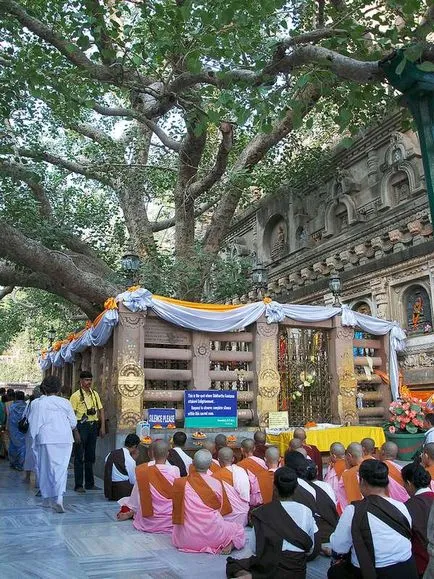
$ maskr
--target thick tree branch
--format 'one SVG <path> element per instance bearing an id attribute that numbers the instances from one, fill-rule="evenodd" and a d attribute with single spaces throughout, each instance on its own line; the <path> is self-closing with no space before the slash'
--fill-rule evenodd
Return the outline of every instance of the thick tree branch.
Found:
<path id="1" fill-rule="evenodd" d="M 72 173 L 80 174 L 86 177 L 97 181 L 103 184 L 112 187 L 112 182 L 106 176 L 99 172 L 94 170 L 91 165 L 87 166 L 80 163 L 62 158 L 45 151 L 35 151 L 23 148 L 18 150 L 20 157 L 21 156 L 33 159 L 37 161 L 42 161 L 67 170 Z"/>
<path id="2" fill-rule="evenodd" d="M 67 292 L 80 298 L 84 299 L 101 307 L 106 298 L 116 294 L 119 289 L 116 285 L 105 279 L 88 271 L 81 270 L 76 266 L 72 257 L 62 251 L 50 250 L 41 243 L 25 235 L 4 221 L 0 219 L 0 256 L 28 269 L 39 276 L 47 278 L 61 287 L 63 292 Z M 5 282 L 5 285 L 12 285 L 12 282 Z"/>
<path id="3" fill-rule="evenodd" d="M 39 206 L 39 210 L 42 217 L 48 219 L 52 218 L 52 209 L 50 203 L 43 186 L 40 184 L 39 176 L 21 164 L 14 161 L 8 160 L 8 161 L 0 159 L 0 172 L 10 177 L 15 181 L 21 181 L 27 184 Z"/>
<path id="4" fill-rule="evenodd" d="M 86 56 L 86 54 L 76 45 L 69 40 L 64 38 L 60 33 L 56 33 L 53 29 L 28 13 L 23 6 L 13 0 L 0 0 L 0 11 L 11 15 L 17 19 L 21 24 L 41 39 L 58 50 L 66 59 L 79 68 L 85 71 L 93 80 L 110 83 L 120 86 L 145 87 L 152 83 L 152 79 L 145 77 L 137 72 L 124 69 L 121 64 L 116 64 L 109 66 L 96 64 Z"/>
<path id="5" fill-rule="evenodd" d="M 324 39 L 331 38 L 338 36 L 346 36 L 349 34 L 347 30 L 334 28 L 319 28 L 317 29 L 284 39 L 278 42 L 278 46 L 281 46 L 286 49 L 294 46 L 302 44 L 315 43 L 320 41 Z"/>
<path id="6" fill-rule="evenodd" d="M 14 287 L 30 287 L 43 290 L 53 294 L 62 296 L 67 300 L 76 305 L 91 319 L 95 318 L 100 311 L 100 308 L 88 300 L 69 291 L 59 283 L 54 282 L 49 277 L 39 273 L 34 273 L 30 271 L 18 270 L 13 266 L 0 259 L 0 284 L 13 284 L 13 286 L 7 286 L 4 290 L 8 287 L 12 288 L 9 293 L 13 292 Z"/>
<path id="7" fill-rule="evenodd" d="M 108 107 L 96 104 L 92 108 L 100 114 L 105 116 L 126 117 L 136 120 L 146 125 L 158 138 L 166 147 L 177 152 L 180 151 L 181 143 L 171 137 L 160 127 L 155 122 L 150 120 L 142 113 L 133 109 L 118 107 Z"/>
<path id="8" fill-rule="evenodd" d="M 90 139 L 95 142 L 104 146 L 117 145 L 116 141 L 101 129 L 97 128 L 92 125 L 88 123 L 68 123 L 66 126 L 77 133 Z"/>
<path id="9" fill-rule="evenodd" d="M 271 133 L 262 133 L 255 136 L 240 154 L 231 173 L 231 182 L 228 187 L 213 215 L 212 220 L 204 238 L 204 250 L 215 255 L 218 251 L 227 232 L 243 191 L 243 185 L 237 183 L 237 173 L 243 172 L 252 168 L 263 159 L 270 149 L 278 143 L 293 130 L 294 112 L 290 109 L 282 120 L 276 123 Z M 301 112 L 302 118 L 313 108 L 321 96 L 321 89 L 313 83 L 307 85 L 299 92 L 298 99 L 303 105 Z"/>
<path id="10" fill-rule="evenodd" d="M 220 126 L 222 136 L 214 165 L 210 171 L 202 178 L 189 186 L 187 193 L 188 196 L 194 200 L 198 198 L 202 194 L 210 189 L 223 175 L 226 169 L 230 152 L 233 144 L 233 127 L 231 123 L 223 122 Z"/>
<path id="11" fill-rule="evenodd" d="M 157 232 L 165 230 L 175 226 L 175 217 L 173 217 L 151 223 L 151 227 L 153 232 Z M 214 199 L 210 201 L 205 203 L 204 203 L 197 208 L 194 212 L 194 217 L 196 218 L 200 216 L 216 205 L 218 199 Z"/>
<path id="12" fill-rule="evenodd" d="M 98 0 L 87 0 L 86 6 L 95 20 L 91 26 L 91 30 L 103 64 L 109 66 L 115 63 L 116 59 L 116 51 L 111 38 L 108 32 L 104 16 L 107 10 L 106 6 L 101 6 Z"/>

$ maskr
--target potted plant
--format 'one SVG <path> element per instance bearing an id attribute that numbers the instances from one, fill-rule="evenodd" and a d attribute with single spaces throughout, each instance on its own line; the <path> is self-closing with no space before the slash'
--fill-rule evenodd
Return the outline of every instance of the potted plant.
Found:
<path id="1" fill-rule="evenodd" d="M 425 404 L 420 400 L 410 396 L 405 396 L 396 401 L 391 403 L 389 407 L 390 416 L 389 421 L 385 426 L 385 431 L 386 439 L 395 442 L 398 446 L 399 450 L 398 457 L 401 460 L 411 460 L 416 451 L 420 448 L 424 438 L 426 429 L 425 424 Z"/>

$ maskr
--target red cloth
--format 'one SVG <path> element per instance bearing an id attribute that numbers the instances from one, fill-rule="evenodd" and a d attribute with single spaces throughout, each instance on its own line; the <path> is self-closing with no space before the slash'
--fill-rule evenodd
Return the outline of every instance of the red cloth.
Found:
<path id="1" fill-rule="evenodd" d="M 309 445 L 303 444 L 303 447 L 306 451 L 308 456 L 314 461 L 317 466 L 318 472 L 317 479 L 323 481 L 323 466 L 321 454 L 318 448 L 314 445 Z"/>
<path id="2" fill-rule="evenodd" d="M 254 456 L 258 458 L 265 459 L 265 454 L 267 447 L 266 445 L 262 443 L 257 443 L 259 444 L 255 444 L 255 449 L 253 455 Z"/>

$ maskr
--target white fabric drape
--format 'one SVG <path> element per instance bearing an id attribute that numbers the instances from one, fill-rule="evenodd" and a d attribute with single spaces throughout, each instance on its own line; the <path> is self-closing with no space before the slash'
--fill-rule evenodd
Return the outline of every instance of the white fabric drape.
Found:
<path id="1" fill-rule="evenodd" d="M 244 305 L 227 311 L 197 308 L 170 302 L 154 297 L 150 291 L 143 288 L 132 291 L 126 291 L 116 297 L 116 302 L 120 302 L 132 312 L 147 311 L 148 308 L 155 312 L 158 316 L 172 324 L 194 331 L 211 332 L 227 332 L 240 330 L 250 325 L 264 315 L 268 324 L 282 322 L 286 317 L 298 322 L 313 323 L 327 320 L 337 315 L 342 314 L 342 325 L 355 327 L 374 335 L 389 335 L 389 371 L 392 395 L 395 400 L 399 395 L 399 371 L 397 353 L 405 348 L 405 333 L 396 322 L 392 322 L 355 312 L 345 305 L 340 308 L 319 306 L 281 304 L 274 301 L 267 303 L 262 301 Z M 49 351 L 44 359 L 40 359 L 40 368 L 45 371 L 52 365 L 58 367 L 74 361 L 75 355 L 90 346 L 103 346 L 109 339 L 114 328 L 118 323 L 118 310 L 112 309 L 106 311 L 97 325 L 82 333 L 80 337 L 62 346 L 57 352 Z"/>

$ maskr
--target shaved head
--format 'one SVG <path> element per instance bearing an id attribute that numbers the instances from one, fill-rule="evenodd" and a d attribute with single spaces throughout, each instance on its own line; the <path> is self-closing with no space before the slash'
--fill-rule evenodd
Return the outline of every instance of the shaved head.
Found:
<path id="1" fill-rule="evenodd" d="M 265 461 L 268 468 L 277 468 L 279 463 L 280 457 L 280 453 L 278 448 L 274 446 L 269 446 L 271 447 L 268 447 L 265 453 Z"/>
<path id="2" fill-rule="evenodd" d="M 354 442 L 347 447 L 346 452 L 346 456 L 348 463 L 352 466 L 354 466 L 362 461 L 363 457 L 363 449 L 360 443 Z"/>
<path id="3" fill-rule="evenodd" d="M 303 444 L 302 440 L 301 440 L 298 438 L 294 438 L 290 441 L 289 445 L 289 449 L 292 450 L 297 450 L 301 448 L 302 448 Z"/>
<path id="4" fill-rule="evenodd" d="M 212 441 L 206 440 L 202 442 L 202 448 L 209 451 L 209 452 L 214 453 L 216 449 L 216 446 L 214 442 Z"/>
<path id="5" fill-rule="evenodd" d="M 303 442 L 304 442 L 306 438 L 306 434 L 304 429 L 302 428 L 295 428 L 293 433 L 293 437 L 299 439 Z"/>
<path id="6" fill-rule="evenodd" d="M 227 437 L 223 434 L 217 434 L 215 438 L 215 447 L 218 449 L 227 446 Z"/>
<path id="7" fill-rule="evenodd" d="M 397 458 L 399 449 L 397 444 L 396 443 L 391 441 L 388 441 L 382 445 L 381 450 L 381 458 L 383 459 L 394 460 Z"/>
<path id="8" fill-rule="evenodd" d="M 212 461 L 212 457 L 211 453 L 207 450 L 201 449 L 195 453 L 193 460 L 194 467 L 195 467 L 197 472 L 202 473 L 207 473 Z"/>
<path id="9" fill-rule="evenodd" d="M 335 456 L 339 458 L 344 458 L 345 454 L 345 448 L 343 444 L 339 442 L 334 442 L 330 447 L 330 454 Z"/>
<path id="10" fill-rule="evenodd" d="M 255 448 L 255 444 L 253 439 L 247 438 L 249 439 L 244 439 L 241 443 L 241 449 L 243 457 L 247 457 L 252 456 Z"/>
<path id="11" fill-rule="evenodd" d="M 224 447 L 219 450 L 218 455 L 218 459 L 221 466 L 230 466 L 233 462 L 233 450 L 229 447 Z"/>
<path id="12" fill-rule="evenodd" d="M 259 444 L 265 444 L 266 440 L 266 433 L 262 431 L 256 431 L 254 434 L 254 441 Z"/>
<path id="13" fill-rule="evenodd" d="M 374 455 L 375 449 L 375 441 L 371 438 L 365 438 L 361 441 L 361 445 L 363 449 L 364 454 L 370 456 Z"/>
<path id="14" fill-rule="evenodd" d="M 152 451 L 154 459 L 157 462 L 164 463 L 166 460 L 168 455 L 169 449 L 169 444 L 164 441 L 157 441 L 153 443 L 153 447 Z"/>

